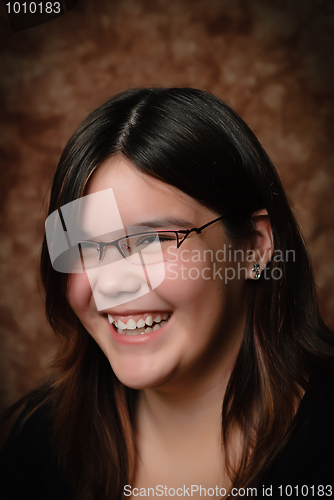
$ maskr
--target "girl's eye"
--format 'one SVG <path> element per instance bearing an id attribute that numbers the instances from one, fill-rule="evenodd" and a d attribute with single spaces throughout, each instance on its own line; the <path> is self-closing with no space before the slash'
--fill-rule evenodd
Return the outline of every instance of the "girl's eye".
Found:
<path id="1" fill-rule="evenodd" d="M 100 250 L 100 246 L 98 242 L 86 241 L 84 241 L 79 243 L 83 251 L 84 250 L 95 250 L 99 251 Z"/>
<path id="2" fill-rule="evenodd" d="M 169 243 L 176 241 L 176 237 L 175 233 L 157 233 L 150 235 L 146 235 L 138 240 L 136 243 L 137 246 L 143 245 L 147 246 L 154 243 L 158 243 L 158 240 L 161 244 L 166 243 L 164 244 Z"/>
<path id="3" fill-rule="evenodd" d="M 169 235 L 159 235 L 159 241 L 162 242 L 172 242 L 176 241 L 176 237 L 174 233 L 172 235 L 168 234 Z"/>
<path id="4" fill-rule="evenodd" d="M 95 255 L 99 255 L 100 251 L 100 246 L 98 242 L 88 241 L 84 241 L 79 243 L 81 250 L 82 254 L 84 258 L 95 257 Z"/>
<path id="5" fill-rule="evenodd" d="M 143 245 L 148 245 L 152 243 L 157 240 L 156 239 L 157 235 L 154 235 L 150 236 L 146 236 L 136 241 L 136 245 L 138 246 Z"/>

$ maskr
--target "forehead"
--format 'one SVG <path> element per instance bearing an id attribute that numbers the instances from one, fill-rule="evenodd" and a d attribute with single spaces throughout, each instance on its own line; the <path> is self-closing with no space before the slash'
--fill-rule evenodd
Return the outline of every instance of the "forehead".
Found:
<path id="1" fill-rule="evenodd" d="M 114 194 L 118 209 L 122 218 L 124 225 L 139 225 L 144 221 L 149 220 L 153 216 L 157 219 L 168 216 L 171 218 L 184 218 L 187 220 L 196 220 L 202 217 L 205 212 L 211 213 L 211 211 L 205 208 L 196 200 L 176 188 L 145 174 L 137 169 L 130 161 L 122 157 L 112 157 L 104 162 L 96 171 L 92 176 L 87 186 L 85 194 L 87 195 L 96 193 L 105 189 L 112 188 Z"/>

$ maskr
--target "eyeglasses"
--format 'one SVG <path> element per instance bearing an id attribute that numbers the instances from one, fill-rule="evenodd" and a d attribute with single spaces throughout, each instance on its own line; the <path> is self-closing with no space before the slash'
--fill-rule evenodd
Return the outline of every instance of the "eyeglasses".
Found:
<path id="1" fill-rule="evenodd" d="M 199 227 L 179 230 L 159 230 L 155 231 L 151 228 L 142 226 L 126 227 L 115 232 L 103 234 L 103 238 L 113 240 L 108 242 L 97 239 L 82 238 L 85 232 L 79 225 L 72 222 L 77 220 L 71 211 L 66 226 L 60 214 L 56 210 L 48 218 L 46 222 L 46 233 L 52 266 L 56 271 L 64 273 L 81 273 L 86 269 L 96 268 L 125 258 L 133 264 L 144 266 L 171 260 L 175 252 L 192 233 L 199 234 L 208 227 L 225 217 L 221 216 Z M 113 235 L 118 237 L 113 239 Z"/>
<path id="2" fill-rule="evenodd" d="M 98 267 L 106 255 L 106 250 L 109 246 L 118 249 L 118 254 L 109 257 L 105 263 L 114 262 L 121 257 L 128 259 L 134 264 L 147 265 L 165 261 L 170 259 L 175 252 L 187 238 L 191 233 L 201 234 L 203 230 L 216 222 L 223 219 L 223 215 L 197 228 L 178 230 L 144 231 L 133 234 L 128 234 L 110 242 L 105 242 L 93 240 L 87 240 L 78 242 L 80 257 L 80 263 L 77 258 L 77 262 L 72 261 L 72 267 L 91 268 Z M 136 230 L 140 230 L 137 225 Z"/>

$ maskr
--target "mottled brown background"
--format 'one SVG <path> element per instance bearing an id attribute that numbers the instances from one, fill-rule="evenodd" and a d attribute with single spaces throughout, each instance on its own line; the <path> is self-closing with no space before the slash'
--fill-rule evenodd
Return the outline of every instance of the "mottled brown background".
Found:
<path id="1" fill-rule="evenodd" d="M 79 4 L 67 14 L 41 26 L 14 34 L 7 38 L 4 24 L 2 49 L 0 54 L 1 140 L 1 274 L 0 407 L 6 406 L 35 385 L 45 374 L 54 344 L 53 335 L 44 318 L 42 294 L 37 279 L 38 260 L 45 216 L 45 202 L 51 176 L 62 148 L 73 130 L 88 113 L 116 92 L 133 86 L 153 86 L 190 85 L 211 91 L 231 104 L 255 131 L 278 167 L 309 246 L 315 268 L 322 309 L 329 323 L 334 326 L 334 250 L 333 93 L 334 3 L 330 0 L 153 0 L 80 0 Z"/>

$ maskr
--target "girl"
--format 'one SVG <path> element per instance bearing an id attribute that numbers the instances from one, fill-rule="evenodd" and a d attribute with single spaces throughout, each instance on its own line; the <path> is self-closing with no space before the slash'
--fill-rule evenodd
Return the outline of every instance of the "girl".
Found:
<path id="1" fill-rule="evenodd" d="M 334 476 L 332 460 L 327 457 L 334 444 L 334 435 L 331 423 L 334 401 L 332 393 L 334 338 L 319 316 L 309 258 L 275 169 L 253 133 L 235 112 L 209 93 L 189 88 L 132 90 L 119 94 L 93 112 L 76 131 L 63 152 L 54 178 L 41 260 L 41 272 L 46 294 L 46 314 L 61 342 L 51 379 L 15 406 L 26 405 L 1 453 L 2 488 L 11 499 L 31 491 L 35 498 L 114 499 L 139 496 L 277 496 L 331 496 Z"/>

